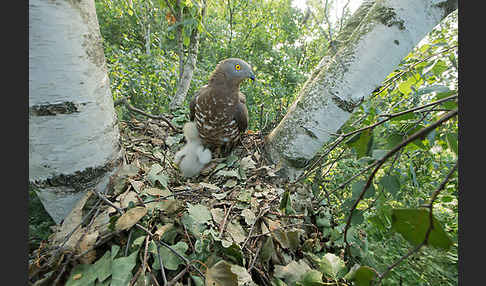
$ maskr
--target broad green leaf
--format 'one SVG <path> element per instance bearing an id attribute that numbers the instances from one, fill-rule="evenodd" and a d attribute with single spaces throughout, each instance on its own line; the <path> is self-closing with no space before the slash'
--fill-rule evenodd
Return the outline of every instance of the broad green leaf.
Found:
<path id="1" fill-rule="evenodd" d="M 292 207 L 292 205 L 290 195 L 290 191 L 288 190 L 284 192 L 281 199 L 279 209 L 284 211 L 284 213 L 288 215 L 291 214 L 295 214 L 295 210 Z"/>
<path id="2" fill-rule="evenodd" d="M 244 266 L 245 261 L 243 252 L 242 252 L 241 248 L 238 244 L 233 242 L 232 244 L 227 247 L 226 248 L 223 244 L 223 252 L 227 258 L 231 259 L 235 263 L 241 266 Z"/>
<path id="3" fill-rule="evenodd" d="M 296 282 L 296 286 L 321 286 L 323 281 L 322 280 L 322 273 L 314 269 L 311 269 L 311 270 L 302 275 L 300 281 Z"/>
<path id="4" fill-rule="evenodd" d="M 431 70 L 433 74 L 437 76 L 438 77 L 440 77 L 444 71 L 445 71 L 449 68 L 446 63 L 442 60 L 437 60 L 435 64 L 434 65 Z"/>
<path id="5" fill-rule="evenodd" d="M 392 230 L 393 230 L 399 233 L 408 241 L 413 245 L 416 246 L 423 242 L 427 231 L 430 225 L 429 211 L 426 209 L 406 209 L 392 209 Z M 430 233 L 427 245 L 447 250 L 451 246 L 452 242 L 444 230 L 440 222 L 433 217 L 433 227 Z"/>
<path id="6" fill-rule="evenodd" d="M 458 138 L 456 133 L 450 133 L 446 135 L 448 145 L 451 150 L 457 155 L 458 153 Z"/>
<path id="7" fill-rule="evenodd" d="M 302 275 L 312 270 L 303 259 L 296 261 L 292 261 L 285 266 L 279 265 L 275 265 L 274 276 L 278 278 L 282 278 L 287 285 L 292 285 L 301 279 Z"/>
<path id="8" fill-rule="evenodd" d="M 382 177 L 379 182 L 383 187 L 385 191 L 393 195 L 395 195 L 400 189 L 400 184 L 398 176 L 394 175 L 386 175 Z"/>
<path id="9" fill-rule="evenodd" d="M 375 278 L 376 274 L 374 270 L 370 267 L 366 266 L 360 266 L 356 271 L 354 274 L 354 278 L 353 280 L 356 286 L 369 286 L 371 285 L 371 281 Z"/>
<path id="10" fill-rule="evenodd" d="M 387 137 L 387 147 L 390 149 L 394 148 L 396 146 L 402 142 L 404 138 L 403 137 L 402 135 L 398 134 L 393 134 Z"/>
<path id="11" fill-rule="evenodd" d="M 404 95 L 408 95 L 412 90 L 411 86 L 412 87 L 414 85 L 420 85 L 420 83 L 422 80 L 420 79 L 420 75 L 416 74 L 414 74 L 414 75 L 410 77 L 405 81 L 401 82 L 398 87 L 398 90 L 404 94 Z"/>
<path id="12" fill-rule="evenodd" d="M 274 255 L 275 251 L 275 247 L 274 245 L 272 236 L 268 236 L 263 246 L 262 247 L 261 252 L 260 259 L 263 263 L 267 263 L 272 256 Z"/>
<path id="13" fill-rule="evenodd" d="M 365 186 L 366 182 L 364 181 L 359 181 L 352 184 L 352 196 L 353 200 L 359 199 L 358 198 L 359 196 Z M 366 191 L 364 198 L 369 198 L 375 195 L 375 189 L 373 185 L 371 184 Z"/>
<path id="14" fill-rule="evenodd" d="M 111 275 L 112 271 L 112 264 L 111 253 L 108 249 L 108 251 L 106 251 L 104 255 L 94 263 L 94 266 L 98 280 L 102 282 L 108 278 Z"/>
<path id="15" fill-rule="evenodd" d="M 126 257 L 121 257 L 116 259 L 112 261 L 112 279 L 111 286 L 124 286 L 128 285 L 132 277 L 132 271 L 136 264 L 136 260 L 138 252 L 136 249 L 133 253 Z"/>
<path id="16" fill-rule="evenodd" d="M 363 212 L 362 210 L 355 210 L 351 219 L 351 223 L 354 225 L 358 225 L 360 224 L 364 221 Z"/>
<path id="17" fill-rule="evenodd" d="M 346 142 L 347 145 L 351 147 L 355 150 L 357 154 L 357 158 L 360 158 L 369 154 L 372 145 L 373 139 L 373 134 L 371 129 L 369 129 L 364 131 L 353 136 L 350 140 Z"/>
<path id="18" fill-rule="evenodd" d="M 166 247 L 161 246 L 159 249 L 163 264 L 165 269 L 172 270 L 177 270 L 180 264 L 186 264 L 183 260 Z M 188 249 L 188 245 L 183 241 L 179 241 L 176 245 L 172 245 L 171 248 L 173 249 L 182 256 L 186 257 L 185 253 Z M 158 256 L 158 253 L 153 253 L 154 262 L 152 265 L 152 269 L 156 270 L 160 270 L 160 264 Z"/>
<path id="19" fill-rule="evenodd" d="M 90 264 L 79 264 L 72 269 L 72 270 L 69 278 L 65 285 L 68 286 L 85 286 L 94 285 L 95 279 L 96 281 L 97 276 L 95 272 L 95 268 Z"/>
<path id="20" fill-rule="evenodd" d="M 147 177 L 152 185 L 156 185 L 155 184 L 158 180 L 159 182 L 163 187 L 167 188 L 168 181 L 168 177 L 166 174 L 162 173 L 163 167 L 158 164 L 153 164 L 151 167 L 150 171 L 148 172 Z"/>
<path id="21" fill-rule="evenodd" d="M 353 266 L 344 277 L 344 279 L 348 280 L 349 281 L 353 280 L 355 276 L 357 269 L 361 268 L 359 264 L 354 264 Z"/>

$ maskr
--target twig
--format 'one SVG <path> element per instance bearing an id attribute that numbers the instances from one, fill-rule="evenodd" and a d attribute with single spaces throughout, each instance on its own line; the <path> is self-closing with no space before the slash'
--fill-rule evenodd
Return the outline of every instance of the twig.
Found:
<path id="1" fill-rule="evenodd" d="M 165 285 L 170 286 L 172 286 L 173 285 L 186 274 L 188 270 L 188 266 L 186 264 L 186 267 L 179 273 L 168 283 Z"/>
<path id="2" fill-rule="evenodd" d="M 115 106 L 119 105 L 123 103 L 127 108 L 128 110 L 133 112 L 138 113 L 147 117 L 158 120 L 163 120 L 172 130 L 176 132 L 180 132 L 180 130 L 172 125 L 172 124 L 166 117 L 162 115 L 158 115 L 158 116 L 147 113 L 135 107 L 128 103 L 128 101 L 126 97 L 121 97 L 121 98 L 115 101 L 114 104 Z"/>
<path id="3" fill-rule="evenodd" d="M 269 207 L 264 208 L 260 209 L 259 213 L 257 217 L 251 227 L 247 237 L 242 246 L 241 249 L 245 249 L 244 248 L 249 240 L 253 231 L 254 227 L 256 224 L 265 214 L 269 209 Z"/>
<path id="4" fill-rule="evenodd" d="M 346 235 L 351 223 L 351 219 L 354 211 L 359 203 L 363 198 L 367 190 L 370 186 L 376 173 L 385 162 L 391 156 L 413 141 L 419 138 L 427 135 L 428 133 L 436 128 L 446 121 L 457 115 L 458 111 L 456 108 L 455 110 L 450 112 L 446 114 L 438 120 L 430 125 L 418 131 L 399 144 L 386 154 L 382 159 L 378 160 L 375 168 L 369 177 L 358 198 L 353 205 L 350 211 L 350 215 L 348 217 L 346 225 L 344 232 L 344 240 L 346 247 L 346 251 L 349 255 L 350 251 L 350 247 Z"/>
<path id="5" fill-rule="evenodd" d="M 197 267 L 193 266 L 189 260 L 185 257 L 180 254 L 169 245 L 164 242 L 165 241 L 160 240 L 156 240 L 154 239 L 155 242 L 167 248 L 173 253 L 177 256 L 182 260 L 184 261 L 186 265 L 189 265 L 199 273 L 204 280 L 204 275 Z M 135 226 L 148 234 L 152 239 L 154 238 L 154 234 L 153 234 L 147 229 L 138 223 L 134 225 Z"/>
<path id="6" fill-rule="evenodd" d="M 164 266 L 161 255 L 160 254 L 160 244 L 157 248 L 158 257 L 160 268 L 161 273 L 163 280 L 163 285 L 167 285 L 167 279 L 165 273 Z M 187 264 L 186 267 L 187 269 Z"/>
<path id="7" fill-rule="evenodd" d="M 249 236 L 252 238 L 264 236 L 269 234 L 278 230 L 280 230 L 291 227 L 300 226 L 309 226 L 315 228 L 318 232 L 318 228 L 315 225 L 306 223 L 294 223 L 296 224 L 291 224 L 282 226 L 266 232 L 260 234 Z"/>
<path id="8" fill-rule="evenodd" d="M 237 201 L 233 202 L 229 209 L 228 210 L 224 218 L 220 227 L 220 231 L 219 236 L 221 238 L 225 229 L 227 219 L 230 214 L 231 211 L 234 206 L 235 206 L 236 202 Z"/>

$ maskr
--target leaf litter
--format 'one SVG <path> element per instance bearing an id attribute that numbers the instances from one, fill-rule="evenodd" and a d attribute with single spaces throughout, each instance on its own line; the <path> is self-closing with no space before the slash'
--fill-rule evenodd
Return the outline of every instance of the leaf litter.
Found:
<path id="1" fill-rule="evenodd" d="M 147 281 L 170 281 L 175 285 L 184 285 L 189 279 L 193 285 L 280 285 L 312 285 L 306 282 L 334 281 L 345 263 L 337 256 L 327 256 L 317 260 L 307 253 L 309 244 L 317 243 L 317 250 L 322 250 L 326 243 L 319 240 L 319 229 L 306 216 L 312 208 L 312 192 L 299 183 L 291 184 L 276 175 L 277 168 L 266 161 L 263 155 L 264 138 L 258 133 L 244 133 L 240 144 L 226 158 L 216 158 L 195 178 L 183 178 L 173 161 L 174 154 L 184 143 L 183 137 L 163 123 L 155 120 L 140 121 L 133 119 L 119 123 L 126 162 L 112 178 L 110 188 L 106 194 L 94 194 L 89 191 L 46 243 L 33 252 L 29 265 L 29 280 L 34 281 L 33 285 L 145 285 Z M 325 270 L 323 278 L 321 272 L 309 272 L 312 267 Z M 281 200 L 287 190 L 289 194 L 282 209 Z"/>

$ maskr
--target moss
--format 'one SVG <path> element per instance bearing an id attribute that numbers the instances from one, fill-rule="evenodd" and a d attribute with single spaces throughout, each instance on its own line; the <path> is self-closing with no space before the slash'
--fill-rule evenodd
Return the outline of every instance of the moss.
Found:
<path id="1" fill-rule="evenodd" d="M 70 114 L 79 112 L 78 107 L 81 105 L 71 102 L 62 102 L 64 103 L 51 104 L 39 105 L 35 105 L 31 107 L 30 107 L 29 111 L 30 115 L 39 116 L 53 116 L 59 114 Z"/>
<path id="2" fill-rule="evenodd" d="M 120 159 L 118 159 L 103 166 L 94 168 L 87 168 L 82 171 L 78 171 L 71 175 L 67 175 L 63 174 L 57 175 L 43 181 L 39 181 L 35 182 L 35 186 L 41 188 L 46 187 L 67 186 L 71 187 L 76 191 L 83 191 L 88 188 L 92 187 L 97 183 L 96 179 L 102 176 L 113 169 L 115 165 L 119 163 Z"/>
<path id="3" fill-rule="evenodd" d="M 380 6 L 381 7 L 377 7 L 376 14 L 377 18 L 380 22 L 388 27 L 394 26 L 395 25 L 401 30 L 405 30 L 404 20 L 400 19 L 399 19 L 393 8 L 386 7 Z"/>

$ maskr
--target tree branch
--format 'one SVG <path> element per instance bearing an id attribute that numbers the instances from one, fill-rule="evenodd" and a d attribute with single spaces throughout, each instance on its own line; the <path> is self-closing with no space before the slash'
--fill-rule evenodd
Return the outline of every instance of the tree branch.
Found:
<path id="1" fill-rule="evenodd" d="M 121 98 L 117 100 L 114 103 L 114 107 L 123 103 L 126 106 L 128 110 L 143 115 L 152 119 L 163 120 L 172 130 L 176 132 L 180 132 L 180 130 L 172 125 L 172 124 L 166 117 L 162 115 L 157 115 L 159 116 L 149 114 L 131 105 L 128 101 L 126 97 L 121 97 Z"/>

